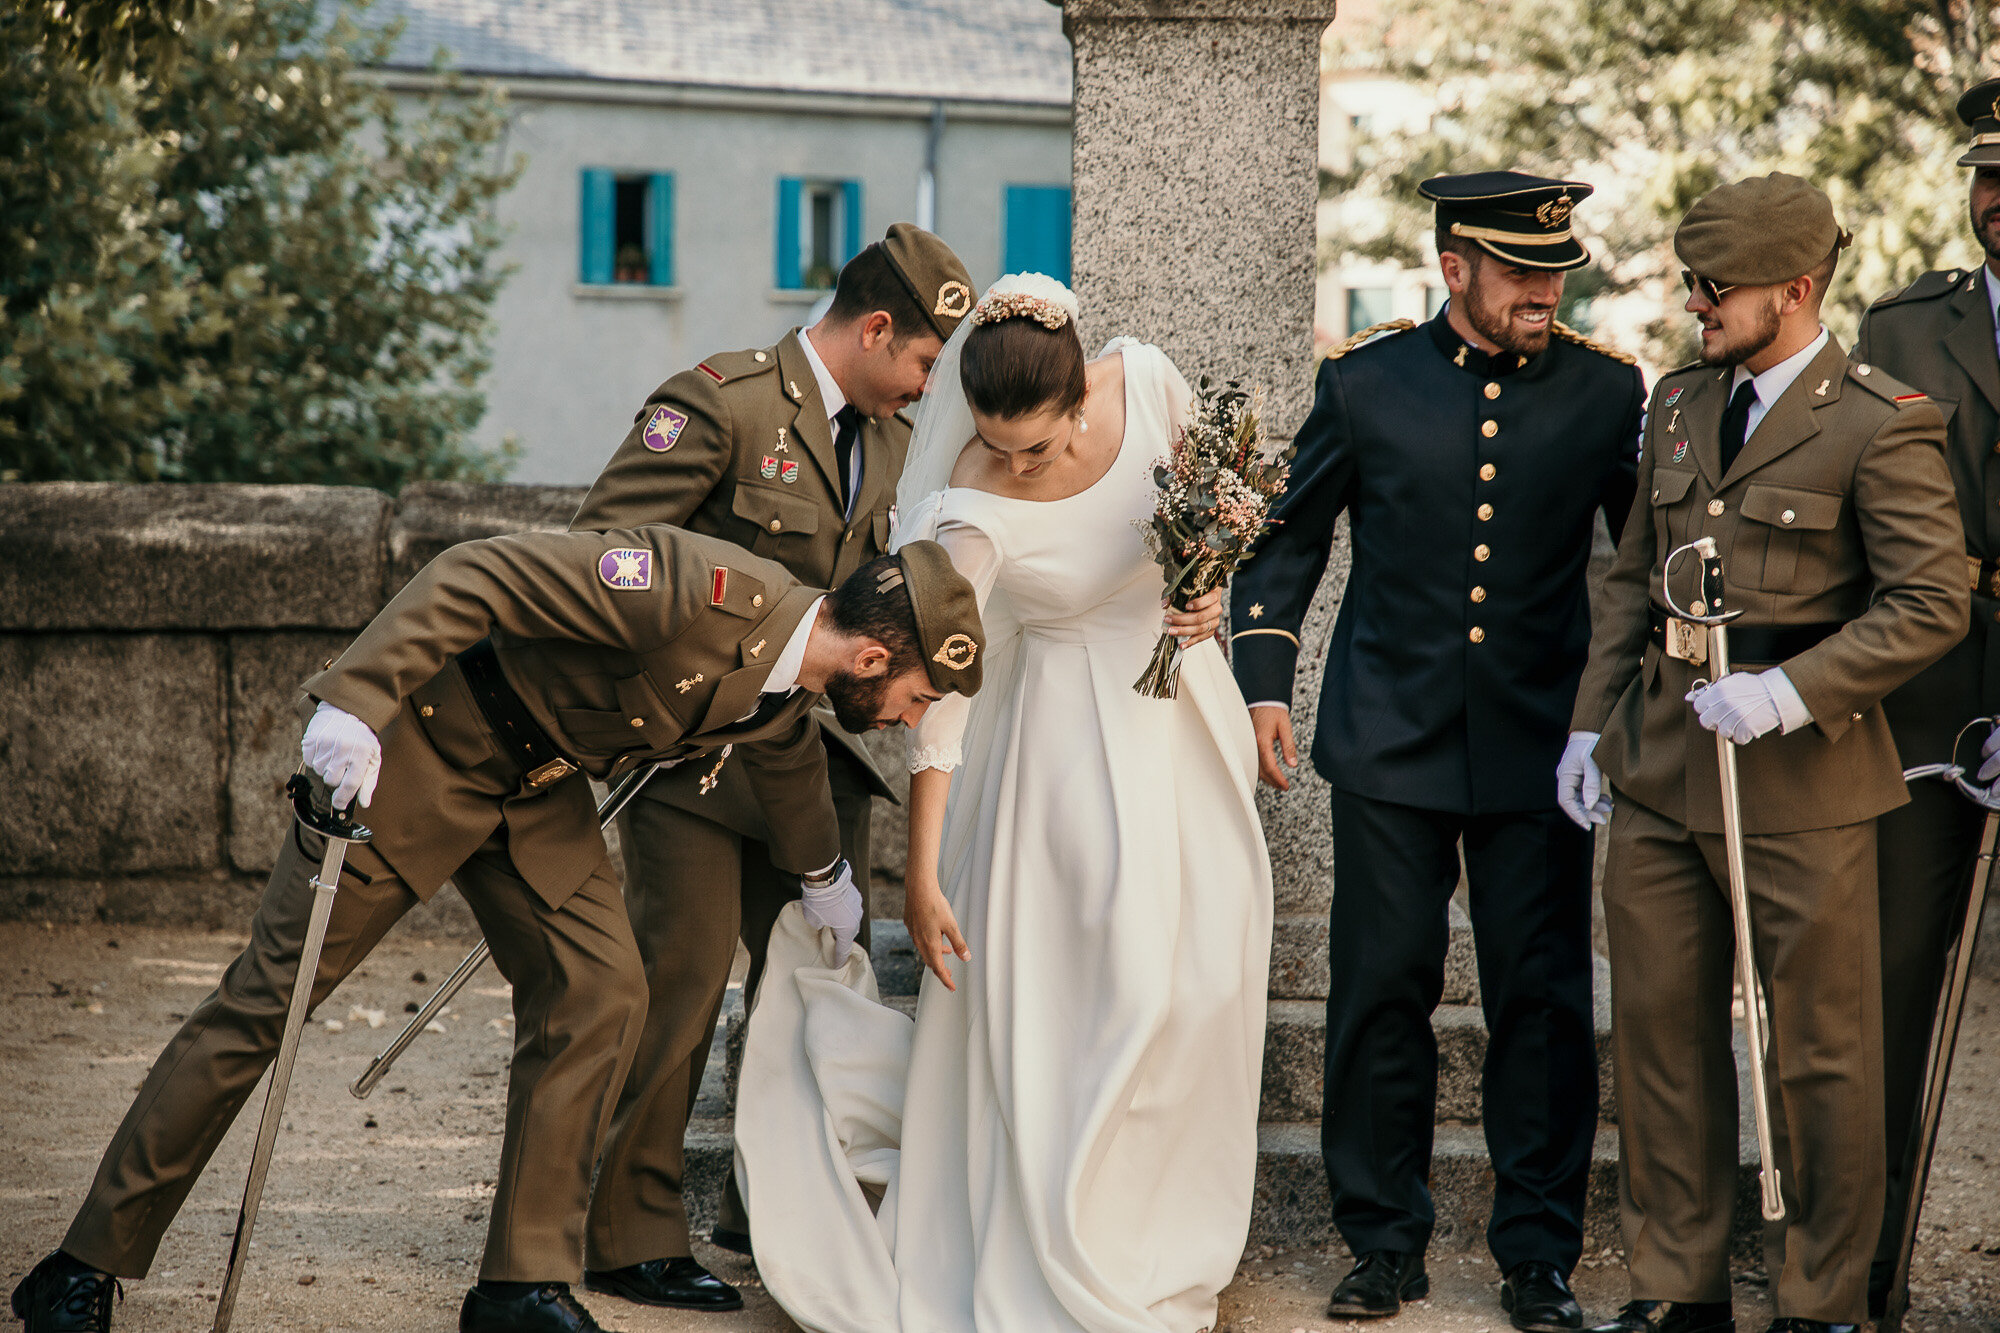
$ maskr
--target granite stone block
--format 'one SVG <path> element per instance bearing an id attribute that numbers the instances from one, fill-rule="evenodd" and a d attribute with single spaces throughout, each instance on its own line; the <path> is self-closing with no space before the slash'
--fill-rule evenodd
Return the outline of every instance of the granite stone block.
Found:
<path id="1" fill-rule="evenodd" d="M 401 589 L 430 559 L 459 542 L 519 531 L 564 531 L 586 492 L 586 487 L 436 481 L 414 483 L 402 489 L 387 534 L 387 559 L 380 594 L 383 603 Z"/>

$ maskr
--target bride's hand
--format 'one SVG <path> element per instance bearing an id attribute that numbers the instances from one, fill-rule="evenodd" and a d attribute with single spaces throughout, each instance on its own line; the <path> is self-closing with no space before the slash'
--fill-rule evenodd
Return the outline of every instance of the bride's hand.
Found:
<path id="1" fill-rule="evenodd" d="M 951 991 L 956 989 L 946 962 L 947 949 L 961 961 L 970 961 L 970 951 L 961 934 L 953 912 L 941 890 L 934 885 L 912 885 L 906 887 L 905 924 L 922 963 Z"/>
<path id="2" fill-rule="evenodd" d="M 1186 611 L 1178 611 L 1168 607 L 1165 619 L 1165 629 L 1179 640 L 1183 649 L 1190 648 L 1214 636 L 1220 626 L 1222 590 L 1218 588 L 1192 601 Z"/>

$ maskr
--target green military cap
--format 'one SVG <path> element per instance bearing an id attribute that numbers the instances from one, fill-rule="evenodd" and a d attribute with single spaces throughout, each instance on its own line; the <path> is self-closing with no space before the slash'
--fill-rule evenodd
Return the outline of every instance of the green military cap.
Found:
<path id="1" fill-rule="evenodd" d="M 1961 121 L 1972 130 L 1973 136 L 1967 151 L 1956 161 L 1961 166 L 2000 165 L 2000 78 L 1984 80 L 1968 89 L 1959 99 L 1956 110 Z"/>
<path id="2" fill-rule="evenodd" d="M 1837 224 L 1829 196 L 1800 177 L 1777 171 L 1766 176 L 1748 178 L 1713 189 L 1690 208 L 1674 233 L 1674 251 L 1690 271 L 1721 286 L 1765 286 L 1784 283 L 1812 270 L 1853 238 Z"/>
<path id="3" fill-rule="evenodd" d="M 971 696 L 981 687 L 983 666 L 980 659 L 986 642 L 975 592 L 969 582 L 956 570 L 944 548 L 934 541 L 920 540 L 907 543 L 894 555 L 894 567 L 880 575 L 880 589 L 887 592 L 900 578 L 910 597 L 918 634 L 918 644 L 930 682 L 938 690 Z"/>
<path id="4" fill-rule="evenodd" d="M 1588 263 L 1589 253 L 1575 238 L 1569 223 L 1574 206 L 1595 191 L 1589 184 L 1530 175 L 1512 171 L 1490 171 L 1430 178 L 1418 186 L 1419 193 L 1436 204 L 1436 223 L 1513 265 L 1563 271 Z"/>
<path id="5" fill-rule="evenodd" d="M 940 339 L 949 340 L 962 318 L 972 311 L 974 295 L 969 274 L 953 251 L 940 238 L 913 224 L 901 222 L 892 225 L 879 245 L 893 273 L 911 295 Z"/>

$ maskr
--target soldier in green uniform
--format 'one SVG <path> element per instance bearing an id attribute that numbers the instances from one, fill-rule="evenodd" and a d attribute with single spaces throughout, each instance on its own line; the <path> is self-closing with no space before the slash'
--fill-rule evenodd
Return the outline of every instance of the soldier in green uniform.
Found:
<path id="1" fill-rule="evenodd" d="M 1929 395 L 1946 417 L 1945 459 L 1955 486 L 1966 539 L 1966 567 L 1973 605 L 1968 635 L 1957 647 L 1883 701 L 1904 766 L 1944 760 L 1967 720 L 2000 712 L 2000 512 L 2000 354 L 1996 354 L 1995 302 L 2000 302 L 2000 78 L 1969 88 L 1956 107 L 1973 138 L 1957 165 L 1972 167 L 1969 189 L 1971 230 L 1988 258 L 1979 268 L 1933 271 L 1872 306 L 1861 322 L 1855 354 Z M 1909 1189 L 1905 1160 L 1917 1126 L 1923 1074 L 1946 956 L 1961 923 L 1984 814 L 1943 783 L 1913 784 L 1908 802 L 1878 821 L 1888 1189 L 1883 1229 L 1868 1288 L 1871 1315 L 1883 1314 Z M 1989 745 L 1979 780 L 2000 778 L 2000 764 Z"/>
<path id="2" fill-rule="evenodd" d="M 932 363 L 974 299 L 968 275 L 948 246 L 922 229 L 901 222 L 844 266 L 826 317 L 767 348 L 712 356 L 655 389 L 572 521 L 573 531 L 666 522 L 727 539 L 779 563 L 802 581 L 829 586 L 886 550 L 911 425 L 898 412 L 921 394 Z M 590 1212 L 586 1282 L 593 1288 L 652 1305 L 714 1310 L 738 1308 L 741 1296 L 691 1258 L 684 1183 L 684 1139 L 739 936 L 751 951 L 753 987 L 772 925 L 799 885 L 773 863 L 773 832 L 751 786 L 730 772 L 706 795 L 695 773 L 657 776 L 619 818 L 626 900 L 646 967 L 650 1001 L 639 1051 L 618 1104 Z M 843 847 L 865 894 L 871 870 L 869 831 L 872 797 L 891 795 L 859 740 L 828 724 L 823 731 Z M 745 1251 L 749 1227 L 731 1181 L 725 1192 L 716 1242 Z"/>
<path id="3" fill-rule="evenodd" d="M 1576 819 L 1611 824 L 1603 894 L 1612 977 L 1614 1064 L 1620 1119 L 1623 1217 L 1633 1300 L 1597 1333 L 1733 1333 L 1728 1256 L 1738 1168 L 1738 1113 L 1730 1011 L 1734 953 L 1715 736 L 1737 744 L 1749 909 L 1769 1011 L 1772 1120 L 1789 1131 L 1782 1261 L 1771 1255 L 1774 1333 L 1850 1333 L 1865 1317 L 1867 1272 L 1881 1213 L 1883 1101 L 1874 819 L 1908 800 L 1881 700 L 1963 636 L 1968 606 L 1960 518 L 1938 447 L 1944 424 L 1934 404 L 1869 364 L 1850 360 L 1819 321 L 1821 299 L 1845 240 L 1825 193 L 1792 176 L 1776 174 L 1723 186 L 1694 204 L 1675 234 L 1703 358 L 1656 383 L 1642 443 L 1637 496 L 1604 587 L 1557 789 Z M 1660 599 L 1660 570 L 1667 553 L 1705 535 L 1716 540 L 1725 564 L 1728 604 L 1744 613 L 1731 627 L 1732 671 L 1711 684 L 1699 641 Z"/>
<path id="4" fill-rule="evenodd" d="M 405 913 L 451 878 L 470 905 L 514 994 L 516 1033 L 500 1165 L 479 1284 L 466 1294 L 460 1333 L 590 1333 L 599 1327 L 568 1289 L 582 1271 L 588 1184 L 644 1020 L 646 982 L 585 776 L 611 780 L 651 761 L 737 768 L 762 802 L 788 813 L 772 845 L 773 862 L 807 881 L 807 920 L 851 936 L 860 896 L 839 856 L 835 814 L 813 707 L 825 695 L 850 727 L 913 723 L 936 697 L 979 687 L 976 595 L 936 544 L 915 543 L 858 571 L 827 597 L 727 542 L 654 525 L 612 533 L 521 534 L 461 544 L 432 561 L 305 690 L 320 701 L 302 748 L 338 806 L 357 797 L 375 837 L 349 848 L 312 994 L 317 1006 Z M 162 1052 L 106 1151 L 91 1190 L 63 1242 L 14 1292 L 13 1309 L 33 1333 L 108 1329 L 116 1279 L 146 1274 L 163 1234 L 279 1046 L 325 840 L 296 826 L 281 847 L 243 952 Z M 954 635 L 971 636 L 974 651 L 943 651 Z"/>

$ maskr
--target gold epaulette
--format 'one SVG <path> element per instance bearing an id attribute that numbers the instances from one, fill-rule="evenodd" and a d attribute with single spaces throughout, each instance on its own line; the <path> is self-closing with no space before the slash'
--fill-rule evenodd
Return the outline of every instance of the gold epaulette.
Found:
<path id="1" fill-rule="evenodd" d="M 1551 320 L 1552 332 L 1558 337 L 1586 348 L 1626 365 L 1636 365 L 1636 359 L 1632 356 L 1596 341 L 1558 320 Z"/>
<path id="2" fill-rule="evenodd" d="M 1416 327 L 1415 321 L 1406 318 L 1398 318 L 1368 326 L 1328 349 L 1323 355 L 1323 359 L 1339 359 L 1380 334 L 1410 330 Z"/>

